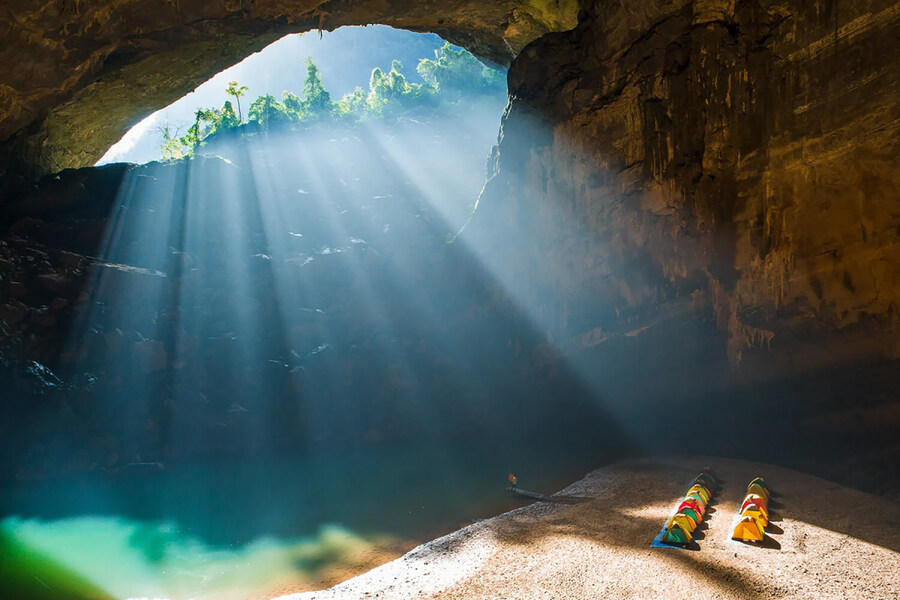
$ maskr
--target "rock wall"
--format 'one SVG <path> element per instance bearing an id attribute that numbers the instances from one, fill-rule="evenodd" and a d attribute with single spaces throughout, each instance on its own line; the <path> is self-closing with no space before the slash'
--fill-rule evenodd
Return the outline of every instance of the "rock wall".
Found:
<path id="1" fill-rule="evenodd" d="M 0 73 L 0 174 L 42 174 L 93 164 L 126 130 L 144 117 L 183 96 L 211 76 L 288 33 L 378 23 L 414 30 L 435 32 L 495 62 L 507 65 L 523 46 L 546 32 L 572 28 L 577 22 L 579 0 L 465 0 L 360 2 L 345 0 L 297 0 L 262 2 L 255 0 L 60 0 L 48 3 L 35 0 L 14 3 L 0 15 L 0 62 L 11 67 Z"/>
<path id="2" fill-rule="evenodd" d="M 728 364 L 709 372 L 708 356 L 691 367 L 694 391 L 719 378 L 723 384 L 796 375 L 860 361 L 882 361 L 896 369 L 900 355 L 900 52 L 900 2 L 747 2 L 701 1 L 599 2 L 586 11 L 575 31 L 547 35 L 525 48 L 510 69 L 511 104 L 503 123 L 498 157 L 468 236 L 478 244 L 491 245 L 497 268 L 563 349 L 588 355 L 609 342 L 620 346 L 636 337 L 662 335 L 688 346 L 718 345 Z M 518 227 L 517 238 L 508 245 L 490 233 Z M 642 356 L 641 368 L 659 364 L 655 357 Z M 706 339 L 713 324 L 719 336 Z"/>

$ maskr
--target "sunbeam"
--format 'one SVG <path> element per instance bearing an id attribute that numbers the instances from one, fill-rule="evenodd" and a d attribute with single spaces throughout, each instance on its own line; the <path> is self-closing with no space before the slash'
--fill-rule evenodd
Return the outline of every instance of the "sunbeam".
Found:
<path id="1" fill-rule="evenodd" d="M 315 63 L 307 62 L 303 98 L 262 96 L 241 106 L 245 121 L 227 104 L 221 109 L 194 109 L 195 121 L 187 136 L 165 141 L 170 161 L 126 168 L 97 240 L 79 247 L 90 273 L 57 370 L 75 409 L 112 428 L 90 426 L 57 438 L 52 452 L 80 457 L 73 474 L 86 467 L 102 475 L 95 481 L 74 480 L 51 492 L 83 498 L 62 511 L 57 504 L 28 508 L 37 490 L 26 490 L 6 508 L 6 541 L 17 552 L 36 552 L 35 581 L 14 579 L 18 590 L 65 588 L 72 596 L 196 598 L 262 597 L 276 581 L 283 592 L 322 586 L 394 557 L 413 540 L 458 526 L 486 507 L 505 506 L 494 488 L 512 468 L 535 483 L 557 483 L 611 455 L 620 441 L 606 409 L 564 364 L 544 364 L 550 326 L 502 261 L 458 232 L 471 220 L 507 98 L 498 75 L 469 54 L 427 39 L 419 70 L 424 83 L 409 83 L 397 64 L 371 73 L 368 94 L 331 101 Z M 67 551 L 87 534 L 98 536 L 86 553 Z M 236 76 L 240 69 L 213 78 L 219 84 Z M 599 444 L 592 433 L 602 426 L 609 432 Z M 85 374 L 92 379 L 88 387 L 71 384 Z M 555 457 L 574 453 L 579 457 L 562 465 Z M 123 566 L 113 574 L 103 570 L 111 560 Z M 240 82 L 232 83 L 233 99 L 240 102 Z"/>
<path id="2" fill-rule="evenodd" d="M 900 2 L 603 2 L 599 0 L 180 2 L 169 0 L 6 3 L 0 17 L 0 210 L 0 597 L 21 600 L 300 600 L 304 598 L 729 598 L 900 597 L 900 437 L 900 203 L 900 93 Z"/>

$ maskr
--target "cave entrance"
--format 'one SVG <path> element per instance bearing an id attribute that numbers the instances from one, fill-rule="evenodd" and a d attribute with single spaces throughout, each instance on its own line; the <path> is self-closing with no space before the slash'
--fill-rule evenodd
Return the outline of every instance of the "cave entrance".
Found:
<path id="1" fill-rule="evenodd" d="M 411 168 L 433 179 L 430 185 L 420 180 L 424 187 L 453 189 L 454 200 L 439 208 L 449 220 L 458 224 L 468 216 L 484 180 L 485 162 L 497 137 L 500 117 L 506 103 L 505 69 L 479 61 L 469 52 L 444 42 L 439 36 L 400 30 L 385 26 L 345 27 L 329 32 L 288 35 L 215 76 L 175 102 L 141 120 L 104 154 L 96 165 L 123 162 L 142 164 L 153 161 L 217 155 L 233 159 L 236 145 L 252 146 L 324 138 L 332 148 L 362 133 L 376 136 L 401 169 Z"/>
<path id="2" fill-rule="evenodd" d="M 376 27 L 288 38 L 217 77 L 191 97 L 147 119 L 109 152 L 98 168 L 59 173 L 60 198 L 72 190 L 88 190 L 59 215 L 73 236 L 50 233 L 48 259 L 46 315 L 61 320 L 41 333 L 66 331 L 65 339 L 34 338 L 48 353 L 61 349 L 41 374 L 65 410 L 41 415 L 47 423 L 6 432 L 3 439 L 17 449 L 17 470 L 52 478 L 74 472 L 76 483 L 20 487 L 5 497 L 7 514 L 53 519 L 49 523 L 12 517 L 0 522 L 4 554 L 38 553 L 40 580 L 72 597 L 262 597 L 326 586 L 390 559 L 417 543 L 496 508 L 507 470 L 527 464 L 531 485 L 549 485 L 584 472 L 596 459 L 590 451 L 572 451 L 573 428 L 552 425 L 567 416 L 564 400 L 544 404 L 520 379 L 514 347 L 535 345 L 513 314 L 486 314 L 496 293 L 490 280 L 461 245 L 447 243 L 474 208 L 505 101 L 505 79 L 459 49 L 446 47 L 439 38 Z M 563 431 L 567 439 L 549 449 L 529 442 L 529 427 Z M 40 597 L 41 588 L 29 579 L 13 581 L 19 597 Z M 107 164 L 121 159 L 139 163 L 166 158 L 138 166 Z M 70 262 L 65 269 L 51 263 L 58 255 Z M 341 52 L 329 59 L 316 45 Z M 20 406 L 38 406 L 26 396 Z"/>

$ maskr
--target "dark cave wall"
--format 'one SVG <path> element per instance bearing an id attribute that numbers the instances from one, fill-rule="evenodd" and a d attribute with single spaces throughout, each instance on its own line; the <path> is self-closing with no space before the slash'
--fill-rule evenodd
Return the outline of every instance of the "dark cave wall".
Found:
<path id="1" fill-rule="evenodd" d="M 670 337 L 685 336 L 683 322 L 713 322 L 730 369 L 742 378 L 789 376 L 847 362 L 900 359 L 900 55 L 900 3 L 894 2 L 605 2 L 593 4 L 574 31 L 547 35 L 523 49 L 508 75 L 512 103 L 503 124 L 495 174 L 484 191 L 469 237 L 490 246 L 512 281 L 528 281 L 526 304 L 544 316 L 554 340 L 575 354 L 595 352 L 602 343 L 620 344 L 668 327 Z M 490 233 L 509 229 L 526 231 L 506 246 Z"/>
<path id="2" fill-rule="evenodd" d="M 887 480 L 871 474 L 900 469 L 900 395 L 900 49 L 900 3 L 894 2 L 597 2 L 586 10 L 574 31 L 547 35 L 524 48 L 509 73 L 510 104 L 477 213 L 465 234 L 490 259 L 517 301 L 551 341 L 550 364 L 570 364 L 627 434 L 644 450 L 712 452 L 784 462 L 873 489 Z"/>

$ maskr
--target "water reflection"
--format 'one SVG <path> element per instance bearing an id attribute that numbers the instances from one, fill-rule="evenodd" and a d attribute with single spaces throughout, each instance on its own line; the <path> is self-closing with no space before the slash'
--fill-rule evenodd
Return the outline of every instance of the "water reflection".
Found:
<path id="1" fill-rule="evenodd" d="M 299 591 L 325 588 L 396 558 L 420 543 L 474 521 L 522 504 L 503 493 L 507 472 L 514 469 L 530 487 L 552 491 L 602 462 L 597 453 L 573 443 L 548 445 L 508 440 L 468 447 L 429 448 L 424 446 L 369 449 L 304 456 L 274 456 L 212 461 L 164 469 L 140 469 L 47 483 L 22 484 L 0 491 L 0 588 L 14 598 L 74 598 L 262 599 Z"/>
<path id="2" fill-rule="evenodd" d="M 211 546 L 169 523 L 143 523 L 120 517 L 80 517 L 51 521 L 10 517 L 0 524 L 0 542 L 4 556 L 18 556 L 18 573 L 7 573 L 3 588 L 17 597 L 120 598 L 213 598 L 226 600 L 270 597 L 283 593 L 315 589 L 341 581 L 348 574 L 355 574 L 397 557 L 411 547 L 410 543 L 386 535 L 365 537 L 339 525 L 323 525 L 315 536 L 286 540 L 263 538 L 242 546 L 224 547 Z"/>

